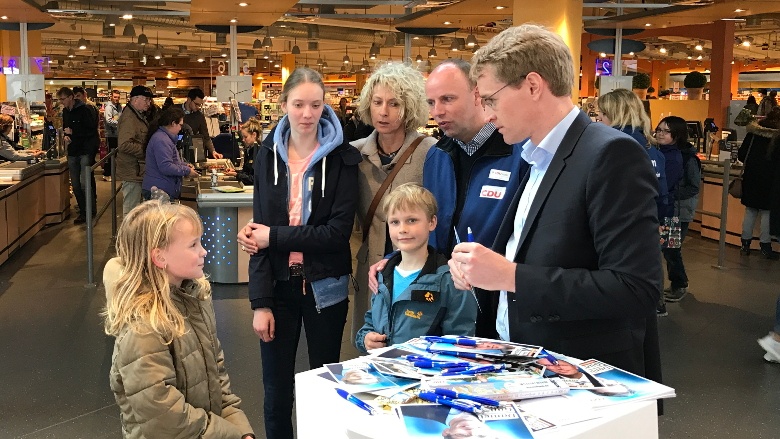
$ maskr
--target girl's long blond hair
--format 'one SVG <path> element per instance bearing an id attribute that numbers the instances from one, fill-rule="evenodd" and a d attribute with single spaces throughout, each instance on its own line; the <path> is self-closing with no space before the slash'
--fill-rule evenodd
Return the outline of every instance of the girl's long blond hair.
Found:
<path id="1" fill-rule="evenodd" d="M 126 327 L 138 332 L 145 333 L 153 332 L 161 336 L 166 344 L 185 333 L 184 317 L 172 300 L 168 276 L 165 270 L 154 265 L 151 256 L 153 249 L 165 249 L 172 241 L 172 232 L 176 223 L 180 221 L 190 221 L 198 234 L 202 233 L 202 223 L 196 212 L 187 206 L 152 200 L 143 203 L 131 211 L 124 219 L 119 229 L 116 244 L 117 254 L 123 269 L 116 283 L 115 291 L 109 299 L 104 313 L 106 334 L 116 336 Z M 209 283 L 205 278 L 193 279 L 188 288 L 195 297 L 201 300 L 208 298 L 211 292 Z"/>

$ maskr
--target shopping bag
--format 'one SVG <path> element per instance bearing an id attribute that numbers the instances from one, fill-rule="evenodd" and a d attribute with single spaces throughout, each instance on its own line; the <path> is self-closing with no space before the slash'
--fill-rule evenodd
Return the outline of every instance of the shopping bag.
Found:
<path id="1" fill-rule="evenodd" d="M 675 216 L 673 217 L 665 217 L 661 223 L 661 244 L 662 248 L 680 248 L 682 244 L 680 222 L 679 217 Z"/>
<path id="2" fill-rule="evenodd" d="M 734 124 L 740 126 L 745 126 L 749 124 L 754 118 L 753 114 L 751 112 L 748 108 L 743 108 L 734 119 Z"/>

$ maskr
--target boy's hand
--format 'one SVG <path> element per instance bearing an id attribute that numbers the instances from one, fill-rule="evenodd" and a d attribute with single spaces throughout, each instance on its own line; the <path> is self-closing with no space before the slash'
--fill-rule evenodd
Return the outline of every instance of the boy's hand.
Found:
<path id="1" fill-rule="evenodd" d="M 370 266 L 368 276 L 368 287 L 370 291 L 374 294 L 378 294 L 378 281 L 377 276 L 378 272 L 384 270 L 385 267 L 388 261 L 387 259 L 383 259 L 378 262 Z"/>
<path id="2" fill-rule="evenodd" d="M 383 334 L 380 334 L 376 332 L 369 332 L 364 339 L 364 344 L 366 349 L 369 350 L 375 349 L 382 348 L 386 346 L 386 342 L 387 336 Z"/>

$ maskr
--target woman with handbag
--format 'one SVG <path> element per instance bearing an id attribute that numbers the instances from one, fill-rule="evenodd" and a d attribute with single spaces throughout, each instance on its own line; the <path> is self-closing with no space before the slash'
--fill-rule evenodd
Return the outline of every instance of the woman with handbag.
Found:
<path id="1" fill-rule="evenodd" d="M 759 239 L 762 257 L 772 260 L 780 260 L 780 256 L 771 249 L 770 220 L 771 190 L 776 170 L 771 158 L 777 142 L 772 141 L 780 137 L 780 107 L 774 107 L 761 122 L 753 122 L 747 126 L 747 134 L 743 141 L 738 153 L 738 158 L 743 164 L 741 201 L 745 208 L 745 215 L 743 221 L 740 253 L 745 256 L 749 255 L 756 220 L 760 217 L 760 235 Z"/>
<path id="2" fill-rule="evenodd" d="M 427 123 L 429 111 L 426 100 L 424 79 L 420 72 L 402 63 L 387 63 L 376 70 L 367 80 L 362 90 L 357 111 L 361 119 L 376 128 L 368 137 L 351 142 L 361 153 L 363 160 L 359 165 L 357 218 L 362 227 L 362 244 L 357 256 L 357 286 L 353 313 L 352 334 L 362 327 L 365 314 L 370 305 L 371 295 L 368 288 L 368 268 L 394 250 L 388 235 L 386 217 L 379 207 L 384 196 L 395 187 L 411 182 L 421 184 L 423 166 L 428 150 L 436 143 L 436 139 L 419 134 L 416 130 Z"/>

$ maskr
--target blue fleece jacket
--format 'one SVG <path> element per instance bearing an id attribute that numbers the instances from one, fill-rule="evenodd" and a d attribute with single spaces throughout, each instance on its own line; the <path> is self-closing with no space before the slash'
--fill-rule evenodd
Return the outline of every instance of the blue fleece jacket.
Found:
<path id="1" fill-rule="evenodd" d="M 437 228 L 431 233 L 429 244 L 442 254 L 449 255 L 455 245 L 453 226 L 457 227 L 458 235 L 464 242 L 467 238 L 467 227 L 473 229 L 474 241 L 491 248 L 499 227 L 528 168 L 528 164 L 521 158 L 522 144 L 508 145 L 503 141 L 503 137 L 496 129 L 481 148 L 486 148 L 484 154 L 476 160 L 472 168 L 465 201 L 461 212 L 456 212 L 458 194 L 456 176 L 455 158 L 458 146 L 455 141 L 447 137 L 442 138 L 427 154 L 423 170 L 423 186 L 433 193 L 438 203 Z"/>
<path id="2" fill-rule="evenodd" d="M 145 160 L 145 171 L 142 188 L 150 191 L 153 186 L 166 192 L 172 200 L 180 197 L 182 178 L 190 174 L 190 167 L 179 157 L 176 147 L 176 138 L 163 128 L 159 128 L 157 132 L 153 134 L 147 146 Z"/>

